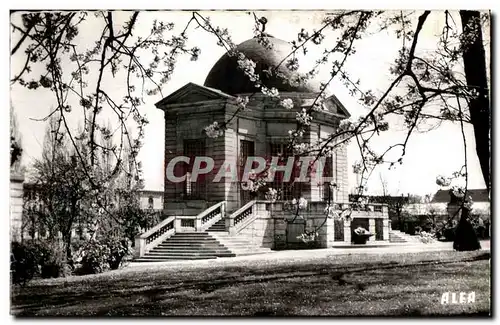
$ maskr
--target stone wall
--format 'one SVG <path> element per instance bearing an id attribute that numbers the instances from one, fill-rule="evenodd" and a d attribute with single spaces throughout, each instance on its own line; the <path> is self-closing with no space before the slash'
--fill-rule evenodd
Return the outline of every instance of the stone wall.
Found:
<path id="1" fill-rule="evenodd" d="M 10 178 L 10 237 L 11 241 L 20 241 L 22 237 L 22 223 L 23 201 L 23 190 L 24 176 L 11 173 Z"/>
<path id="2" fill-rule="evenodd" d="M 301 247 L 307 246 L 299 240 L 295 240 L 295 244 L 287 240 L 287 232 L 292 228 L 287 228 L 287 220 L 290 221 L 294 218 L 294 212 L 286 210 L 283 202 L 267 203 L 262 201 L 258 201 L 255 206 L 256 212 L 255 220 L 239 231 L 237 235 L 249 241 L 255 246 L 276 249 L 281 249 Z M 327 248 L 335 245 L 335 224 L 334 219 L 330 218 L 325 219 L 324 210 L 327 205 L 323 202 L 309 202 L 307 209 L 300 211 L 300 215 L 305 221 L 305 231 L 309 232 L 316 230 L 318 234 L 315 247 L 320 248 Z M 387 206 L 383 206 L 381 211 L 352 211 L 352 218 L 361 218 L 368 219 L 369 223 L 368 230 L 375 234 L 375 219 L 382 219 L 383 227 L 383 241 L 389 241 L 389 235 L 390 227 L 387 210 Z M 351 219 L 346 219 L 341 224 L 344 228 L 344 244 L 351 244 Z M 375 241 L 375 236 L 371 236 L 369 241 Z M 301 235 L 298 233 L 292 235 Z"/>
<path id="3" fill-rule="evenodd" d="M 255 246 L 276 249 L 283 249 L 288 247 L 286 243 L 287 231 L 287 223 L 284 219 L 289 219 L 294 216 L 291 212 L 283 210 L 283 203 L 279 202 L 273 204 L 258 202 L 255 207 L 257 216 L 254 218 L 256 219 L 236 234 L 249 241 Z M 323 213 L 324 206 L 322 202 L 301 213 L 306 220 L 305 231 L 312 231 L 321 226 L 317 231 L 318 232 L 317 243 L 317 247 L 321 248 L 325 248 L 333 246 L 334 240 L 334 224 L 333 219 L 327 219 L 324 225 L 325 217 Z"/>
<path id="4" fill-rule="evenodd" d="M 239 232 L 238 235 L 244 238 L 252 243 L 252 245 L 259 247 L 274 248 L 275 220 L 271 214 L 266 208 L 266 204 L 256 203 L 257 215 L 255 220 L 246 227 Z"/>

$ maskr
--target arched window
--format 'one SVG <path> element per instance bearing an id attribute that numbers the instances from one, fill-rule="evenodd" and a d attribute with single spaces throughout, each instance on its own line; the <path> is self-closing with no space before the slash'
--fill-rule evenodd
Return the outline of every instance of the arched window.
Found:
<path id="1" fill-rule="evenodd" d="M 148 199 L 148 209 L 153 209 L 154 205 L 153 197 L 151 195 Z"/>

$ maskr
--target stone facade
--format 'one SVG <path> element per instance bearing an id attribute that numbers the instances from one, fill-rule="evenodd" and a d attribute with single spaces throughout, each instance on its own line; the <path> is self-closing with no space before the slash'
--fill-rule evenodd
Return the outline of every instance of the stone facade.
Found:
<path id="1" fill-rule="evenodd" d="M 189 83 L 179 89 L 157 103 L 156 107 L 164 111 L 165 125 L 165 176 L 164 211 L 170 215 L 200 213 L 204 207 L 200 200 L 209 204 L 226 200 L 228 212 L 234 211 L 250 200 L 248 193 L 244 193 L 240 181 L 226 178 L 218 182 L 212 182 L 224 162 L 237 169 L 238 176 L 241 176 L 243 156 L 255 156 L 269 159 L 280 154 L 289 157 L 293 155 L 288 147 L 290 136 L 289 132 L 297 129 L 297 111 L 317 105 L 322 109 L 314 109 L 312 113 L 312 123 L 304 129 L 302 143 L 314 145 L 321 139 L 325 139 L 336 130 L 341 120 L 348 118 L 350 114 L 335 96 L 330 94 L 318 101 L 319 95 L 324 95 L 319 82 L 314 80 L 300 80 L 300 74 L 287 68 L 283 63 L 292 49 L 290 43 L 267 35 L 270 47 L 266 47 L 256 38 L 250 39 L 238 45 L 235 50 L 256 64 L 254 73 L 260 76 L 262 83 L 270 89 L 274 88 L 280 93 L 280 99 L 263 95 L 240 68 L 239 55 L 223 55 L 212 67 L 203 86 Z M 182 182 L 173 182 L 167 177 L 169 163 L 178 156 L 208 156 L 214 160 L 213 172 L 206 175 L 203 182 L 194 183 L 190 181 L 190 165 L 171 170 L 178 176 L 186 175 L 187 179 Z M 329 190 L 324 181 L 314 179 L 309 182 L 296 183 L 292 187 L 276 182 L 271 187 L 280 187 L 282 200 L 300 196 L 312 201 L 324 201 Z M 331 165 L 331 176 L 337 185 L 333 198 L 337 202 L 348 202 L 347 191 L 347 152 L 345 147 L 340 147 L 328 158 Z M 203 130 L 214 122 L 224 126 L 223 134 L 215 138 L 207 137 Z M 288 109 L 279 103 L 282 98 L 292 99 L 294 108 Z M 250 99 L 244 110 L 240 110 L 240 98 Z M 190 201 L 197 201 L 198 210 L 185 207 Z M 276 67 L 279 73 L 269 74 L 267 69 Z"/>
<path id="2" fill-rule="evenodd" d="M 268 158 L 272 156 L 271 145 L 287 146 L 289 137 L 288 130 L 294 130 L 296 126 L 296 112 L 281 107 L 262 95 L 254 95 L 244 111 L 238 113 L 236 118 L 231 119 L 238 109 L 234 97 L 222 95 L 204 87 L 193 84 L 189 84 L 158 103 L 157 107 L 165 111 L 165 159 L 166 165 L 177 156 L 190 156 L 185 150 L 185 141 L 199 141 L 204 145 L 199 155 L 207 156 L 214 159 L 214 170 L 206 176 L 205 180 L 207 184 L 201 200 L 214 203 L 226 200 L 229 213 L 242 206 L 242 189 L 239 181 L 223 177 L 221 182 L 212 182 L 224 162 L 241 169 L 241 149 L 242 141 L 252 142 L 254 156 Z M 334 199 L 338 202 L 347 202 L 347 152 L 345 147 L 340 147 L 331 156 L 333 175 L 331 175 L 338 186 Z M 335 130 L 341 118 L 335 114 L 326 112 L 314 114 L 314 121 L 304 138 L 305 143 L 314 144 L 320 137 L 324 139 Z M 200 200 L 200 198 L 190 198 L 186 196 L 186 183 L 172 183 L 165 172 L 165 181 L 164 208 L 169 214 L 180 213 L 177 206 L 191 200 Z M 308 183 L 301 183 L 300 195 L 311 201 L 321 201 L 325 199 L 324 186 L 314 180 Z M 202 130 L 214 121 L 229 121 L 223 135 L 216 138 L 208 138 Z M 297 105 L 303 105 L 314 98 L 316 94 L 288 93 L 283 96 L 293 99 Z M 193 209 L 182 213 L 196 214 L 202 211 Z M 200 210 L 210 205 L 201 205 Z"/>
<path id="3" fill-rule="evenodd" d="M 24 176 L 22 175 L 11 172 L 10 177 L 10 237 L 11 241 L 21 241 L 22 237 L 22 225 L 23 203 L 23 192 Z"/>

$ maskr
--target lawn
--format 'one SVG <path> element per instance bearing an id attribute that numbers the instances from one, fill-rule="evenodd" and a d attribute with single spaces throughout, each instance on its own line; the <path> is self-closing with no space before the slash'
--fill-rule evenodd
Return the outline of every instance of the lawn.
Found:
<path id="1" fill-rule="evenodd" d="M 242 260 L 228 260 L 223 263 L 181 264 L 167 263 L 131 267 L 98 275 L 33 281 L 24 287 L 12 286 L 11 299 L 11 313 L 17 316 L 233 316 L 367 316 L 371 315 L 384 316 L 461 315 L 467 314 L 490 315 L 490 252 L 455 252 L 451 251 L 420 253 L 331 255 L 314 258 L 313 250 L 308 258 L 282 260 L 269 258 Z M 475 291 L 475 302 L 463 304 L 440 304 L 443 292 L 468 292 Z"/>

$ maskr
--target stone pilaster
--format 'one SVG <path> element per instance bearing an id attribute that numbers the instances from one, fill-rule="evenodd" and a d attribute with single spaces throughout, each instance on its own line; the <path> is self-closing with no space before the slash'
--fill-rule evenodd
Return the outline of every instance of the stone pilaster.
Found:
<path id="1" fill-rule="evenodd" d="M 346 242 L 350 243 L 351 241 L 351 222 L 349 220 L 345 220 L 344 223 L 344 242 Z"/>
<path id="2" fill-rule="evenodd" d="M 375 241 L 376 239 L 376 234 L 375 220 L 374 218 L 370 218 L 369 221 L 369 227 L 368 231 L 374 236 L 369 237 L 368 241 Z"/>
<path id="3" fill-rule="evenodd" d="M 391 229 L 390 228 L 390 220 L 386 219 L 383 219 L 383 239 L 384 241 L 389 240 L 389 233 Z"/>
<path id="4" fill-rule="evenodd" d="M 330 248 L 334 245 L 335 235 L 335 223 L 333 218 L 328 218 L 324 226 L 326 227 L 326 248 Z"/>
<path id="5" fill-rule="evenodd" d="M 22 222 L 23 200 L 23 193 L 24 175 L 18 174 L 11 172 L 10 179 L 10 237 L 11 241 L 21 241 L 22 237 L 21 230 L 22 232 Z"/>

